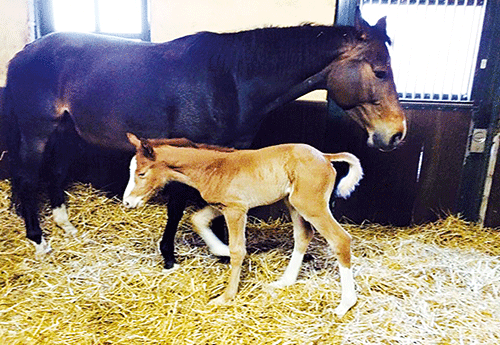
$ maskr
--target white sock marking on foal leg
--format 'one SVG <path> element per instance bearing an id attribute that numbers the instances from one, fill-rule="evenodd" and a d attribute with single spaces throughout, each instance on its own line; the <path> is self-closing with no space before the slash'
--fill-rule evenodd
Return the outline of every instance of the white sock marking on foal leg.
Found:
<path id="1" fill-rule="evenodd" d="M 73 236 L 77 234 L 77 229 L 73 226 L 69 220 L 66 207 L 63 203 L 60 207 L 55 208 L 52 210 L 53 218 L 56 224 L 63 229 L 64 229 L 66 234 L 68 235 L 72 235 Z"/>
<path id="2" fill-rule="evenodd" d="M 209 248 L 211 253 L 217 256 L 230 256 L 229 247 L 222 242 L 212 231 L 209 226 L 212 219 L 214 219 L 217 214 L 215 210 L 210 207 L 206 207 L 201 210 L 197 212 L 191 217 L 191 221 L 193 225 L 194 231 L 202 238 Z"/>
<path id="3" fill-rule="evenodd" d="M 354 280 L 353 276 L 352 269 L 339 265 L 340 276 L 341 284 L 341 301 L 335 311 L 338 317 L 343 317 L 351 307 L 355 305 L 357 301 L 357 296 L 356 296 Z"/>
<path id="4" fill-rule="evenodd" d="M 303 260 L 304 254 L 299 252 L 298 250 L 294 249 L 289 263 L 284 273 L 280 279 L 270 284 L 272 288 L 281 288 L 292 285 L 296 282 L 301 266 Z"/>

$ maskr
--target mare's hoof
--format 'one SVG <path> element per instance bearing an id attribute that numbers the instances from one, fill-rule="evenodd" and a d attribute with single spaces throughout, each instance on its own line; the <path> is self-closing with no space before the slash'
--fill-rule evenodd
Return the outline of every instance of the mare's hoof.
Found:
<path id="1" fill-rule="evenodd" d="M 170 270 L 178 267 L 179 265 L 176 264 L 175 260 L 167 260 L 169 261 L 165 261 L 164 265 L 164 269 L 166 270 Z"/>
<path id="2" fill-rule="evenodd" d="M 44 237 L 42 237 L 42 240 L 40 244 L 34 243 L 35 249 L 35 256 L 36 258 L 40 258 L 44 256 L 46 254 L 52 251 L 52 249 L 48 242 L 46 241 Z"/>
<path id="3" fill-rule="evenodd" d="M 229 264 L 230 262 L 230 258 L 226 256 L 217 256 L 218 263 L 219 262 L 225 264 Z"/>
<path id="4" fill-rule="evenodd" d="M 173 272 L 177 270 L 180 266 L 179 264 L 174 264 L 171 268 L 167 269 L 168 268 L 165 268 L 161 271 L 165 274 L 168 274 Z"/>
<path id="5" fill-rule="evenodd" d="M 64 230 L 66 235 L 69 236 L 76 236 L 78 232 L 78 231 L 74 226 L 70 225 L 65 225 L 67 226 L 62 226 L 63 230 Z"/>

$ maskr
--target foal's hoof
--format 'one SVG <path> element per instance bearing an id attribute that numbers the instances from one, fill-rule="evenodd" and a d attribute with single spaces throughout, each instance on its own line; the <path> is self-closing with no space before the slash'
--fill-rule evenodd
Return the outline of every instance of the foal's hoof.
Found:
<path id="1" fill-rule="evenodd" d="M 209 303 L 210 306 L 222 306 L 227 304 L 230 300 L 229 300 L 222 295 L 216 298 L 211 300 Z"/>
<path id="2" fill-rule="evenodd" d="M 46 241 L 44 237 L 42 237 L 42 240 L 40 244 L 34 243 L 35 249 L 35 256 L 37 259 L 42 257 L 46 254 L 52 251 L 52 249 L 48 242 Z"/>
<path id="3" fill-rule="evenodd" d="M 345 301 L 341 301 L 341 302 L 334 311 L 337 316 L 337 317 L 342 318 L 357 302 L 357 298 L 356 298 Z"/>

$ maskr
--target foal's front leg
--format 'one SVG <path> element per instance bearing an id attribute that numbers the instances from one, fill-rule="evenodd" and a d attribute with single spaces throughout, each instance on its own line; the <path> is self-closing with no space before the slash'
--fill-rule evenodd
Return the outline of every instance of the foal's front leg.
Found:
<path id="1" fill-rule="evenodd" d="M 219 305 L 227 303 L 234 298 L 238 290 L 242 264 L 246 255 L 245 230 L 248 209 L 243 206 L 238 205 L 233 207 L 226 207 L 223 212 L 228 227 L 229 237 L 230 265 L 231 264 L 230 276 L 228 284 L 223 294 L 210 302 L 212 304 Z"/>

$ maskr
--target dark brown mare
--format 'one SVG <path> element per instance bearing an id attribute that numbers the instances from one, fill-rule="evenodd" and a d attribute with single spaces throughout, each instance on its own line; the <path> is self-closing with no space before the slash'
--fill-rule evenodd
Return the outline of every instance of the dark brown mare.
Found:
<path id="1" fill-rule="evenodd" d="M 51 145 L 55 136 L 63 137 L 67 131 L 75 133 L 85 141 L 101 147 L 129 152 L 131 158 L 135 149 L 127 140 L 127 131 L 146 138 L 169 138 L 184 137 L 197 142 L 240 148 L 248 147 L 268 112 L 314 89 L 328 89 L 332 98 L 357 122 L 368 132 L 368 145 L 389 151 L 401 142 L 406 132 L 405 118 L 396 93 L 387 47 L 386 22 L 383 18 L 374 26 L 368 25 L 357 12 L 354 27 L 337 27 L 308 25 L 286 28 L 267 28 L 227 34 L 204 32 L 161 44 L 138 42 L 95 35 L 59 33 L 46 36 L 29 44 L 10 61 L 3 103 L 6 134 L 11 169 L 13 200 L 25 221 L 28 238 L 36 244 L 37 253 L 45 253 L 51 249 L 44 239 L 38 217 L 38 188 L 41 166 L 50 158 L 49 197 L 55 221 L 69 233 L 77 232 L 69 221 L 64 204 L 63 183 L 75 154 L 63 144 Z M 186 203 L 186 186 L 176 185 L 168 206 L 168 222 L 160 245 L 167 269 L 175 263 L 173 240 Z"/>

